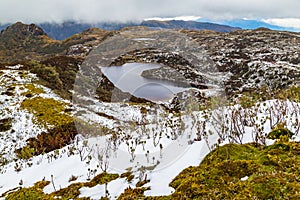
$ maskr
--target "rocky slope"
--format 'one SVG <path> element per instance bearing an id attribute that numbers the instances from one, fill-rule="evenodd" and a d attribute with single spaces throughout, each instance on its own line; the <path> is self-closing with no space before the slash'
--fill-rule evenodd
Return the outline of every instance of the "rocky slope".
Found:
<path id="1" fill-rule="evenodd" d="M 127 62 L 153 62 L 160 63 L 167 67 L 143 72 L 143 77 L 154 79 L 175 80 L 179 83 L 186 84 L 199 89 L 216 88 L 223 88 L 228 96 L 232 96 L 238 93 L 256 91 L 260 88 L 268 88 L 271 90 L 281 89 L 299 83 L 300 73 L 300 34 L 296 33 L 272 31 L 268 29 L 258 29 L 251 31 L 247 30 L 235 31 L 228 33 L 221 33 L 210 31 L 190 31 L 184 30 L 180 32 L 192 38 L 189 44 L 191 47 L 185 52 L 181 49 L 176 52 L 176 42 L 172 43 L 168 37 L 163 37 L 159 38 L 161 31 L 154 31 L 150 34 L 141 35 L 151 38 L 156 38 L 162 45 L 161 49 L 150 49 L 155 41 L 149 43 L 149 48 L 131 51 L 118 57 L 111 65 L 121 65 Z M 119 33 L 114 33 L 133 37 L 136 29 L 125 29 Z M 192 54 L 190 48 L 201 53 L 195 57 L 189 57 L 183 53 Z M 147 28 L 140 31 L 147 32 Z M 170 51 L 162 50 L 166 49 Z"/>
<path id="2" fill-rule="evenodd" d="M 222 72 L 229 72 L 231 75 L 229 80 L 224 82 L 224 86 L 229 94 L 230 93 L 236 91 L 241 92 L 255 90 L 260 87 L 267 86 L 272 89 L 281 88 L 297 82 L 300 76 L 300 55 L 299 51 L 300 45 L 300 34 L 298 33 L 273 31 L 266 29 L 259 29 L 251 31 L 235 31 L 231 33 L 200 32 L 192 31 L 183 31 L 198 41 L 203 48 L 205 48 L 218 69 Z"/>
<path id="3" fill-rule="evenodd" d="M 108 32 L 98 29 L 89 29 L 79 34 L 74 35 L 66 40 L 60 41 L 55 40 L 51 38 L 39 27 L 33 24 L 28 25 L 18 22 L 6 28 L 5 30 L 1 31 L 0 38 L 0 57 L 1 63 L 6 62 L 22 62 L 34 59 L 35 60 L 39 60 L 56 55 L 64 55 L 70 53 L 74 55 L 79 55 L 83 54 L 85 55 L 90 51 L 91 47 L 97 44 L 106 36 Z"/>
<path id="4" fill-rule="evenodd" d="M 141 41 L 135 40 L 137 31 L 145 38 L 149 38 L 160 42 L 160 50 L 154 42 L 143 41 L 147 45 L 142 49 L 125 49 L 125 53 L 114 58 L 114 61 L 109 65 L 121 65 L 127 62 L 154 62 L 163 64 L 165 67 L 144 72 L 143 76 L 153 79 L 161 79 L 169 81 L 175 80 L 179 83 L 200 89 L 215 88 L 224 89 L 230 97 L 235 93 L 255 90 L 261 87 L 270 87 L 270 89 L 282 88 L 299 82 L 299 69 L 300 57 L 299 53 L 300 41 L 300 34 L 296 33 L 272 31 L 267 29 L 259 29 L 251 31 L 247 30 L 241 30 L 228 33 L 222 33 L 210 31 L 190 31 L 186 30 L 169 32 L 164 30 L 153 30 L 139 27 L 125 28 L 118 31 L 109 32 L 98 29 L 89 29 L 79 34 L 74 35 L 66 40 L 58 41 L 51 39 L 47 35 L 42 29 L 35 25 L 27 25 L 20 23 L 16 23 L 0 33 L 0 52 L 1 62 L 8 62 L 32 60 L 41 60 L 55 56 L 60 56 L 64 55 L 84 60 L 91 50 L 107 38 L 124 37 L 135 43 L 139 44 Z M 176 46 L 178 42 L 169 42 L 175 39 L 177 34 L 184 35 L 182 40 L 190 40 L 188 44 L 189 48 L 178 50 Z M 107 92 L 107 85 L 110 85 L 109 80 L 105 80 L 102 85 Z M 199 53 L 192 56 L 191 49 Z M 51 66 L 56 65 L 52 61 Z M 165 34 L 171 34 L 166 37 Z"/>

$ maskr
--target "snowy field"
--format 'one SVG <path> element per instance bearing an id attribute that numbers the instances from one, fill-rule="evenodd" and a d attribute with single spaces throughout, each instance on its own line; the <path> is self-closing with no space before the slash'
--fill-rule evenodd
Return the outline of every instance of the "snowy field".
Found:
<path id="1" fill-rule="evenodd" d="M 168 185 L 182 170 L 190 166 L 197 166 L 217 143 L 223 145 L 230 142 L 243 143 L 256 141 L 261 143 L 272 144 L 273 140 L 265 139 L 266 133 L 270 132 L 273 126 L 280 123 L 284 123 L 288 129 L 297 134 L 293 139 L 300 141 L 299 126 L 300 104 L 288 101 L 273 100 L 262 102 L 250 108 L 243 108 L 239 105 L 219 107 L 213 110 L 184 112 L 179 115 L 166 112 L 162 105 L 152 108 L 146 105 L 141 106 L 125 103 L 107 103 L 97 102 L 87 97 L 80 97 L 94 103 L 85 106 L 79 105 L 73 105 L 74 111 L 70 114 L 92 124 L 99 124 L 115 131 L 115 134 L 91 136 L 81 131 L 73 143 L 59 150 L 24 160 L 19 159 L 13 154 L 15 150 L 25 145 L 27 139 L 35 136 L 48 128 L 37 124 L 34 115 L 21 108 L 21 104 L 26 97 L 21 94 L 27 91 L 24 85 L 31 83 L 37 79 L 34 75 L 26 71 L 21 71 L 13 69 L 1 70 L 0 77 L 0 105 L 1 119 L 12 118 L 12 126 L 10 130 L 0 133 L 0 153 L 1 157 L 0 176 L 0 195 L 9 190 L 19 187 L 30 187 L 36 182 L 44 179 L 52 182 L 44 188 L 44 193 L 50 193 L 58 189 L 66 187 L 72 183 L 85 182 L 104 170 L 110 173 L 123 173 L 130 170 L 135 177 L 130 183 L 124 178 L 119 178 L 104 185 L 98 185 L 91 188 L 85 187 L 80 189 L 80 197 L 90 197 L 96 200 L 105 195 L 105 188 L 107 187 L 110 199 L 115 199 L 128 187 L 135 188 L 136 183 L 145 179 L 150 181 L 143 186 L 151 188 L 144 193 L 149 196 L 168 195 L 175 191 Z M 60 98 L 49 89 L 34 83 L 36 88 L 40 88 L 46 92 L 37 95 L 45 98 L 50 98 L 70 104 L 72 103 Z M 148 112 L 146 116 L 140 111 L 143 106 Z M 72 176 L 78 177 L 74 182 L 68 182 Z M 97 115 L 100 111 L 112 118 Z M 13 88 L 13 94 L 5 93 L 9 88 Z"/>

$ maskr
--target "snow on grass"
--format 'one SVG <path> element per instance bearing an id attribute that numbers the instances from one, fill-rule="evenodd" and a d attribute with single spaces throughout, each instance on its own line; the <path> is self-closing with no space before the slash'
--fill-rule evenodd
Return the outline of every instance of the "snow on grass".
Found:
<path id="1" fill-rule="evenodd" d="M 109 192 L 108 197 L 110 197 L 110 199 L 117 199 L 117 198 L 130 184 L 124 179 L 126 178 L 119 178 L 108 183 L 106 187 L 105 184 L 99 185 L 96 186 L 91 188 L 85 187 L 84 187 L 80 189 L 80 193 L 81 193 L 79 197 L 89 197 L 94 200 L 94 199 L 97 200 L 101 198 L 102 197 L 106 196 L 105 190 L 107 190 Z"/>
<path id="2" fill-rule="evenodd" d="M 90 197 L 95 200 L 105 195 L 106 186 L 111 199 L 115 199 L 129 186 L 133 189 L 138 181 L 148 178 L 150 182 L 145 185 L 151 187 L 144 193 L 148 196 L 169 195 L 175 190 L 168 185 L 182 170 L 190 166 L 197 166 L 218 142 L 221 136 L 217 133 L 222 126 L 233 127 L 232 120 L 237 116 L 241 117 L 236 119 L 242 120 L 246 124 L 236 124 L 243 133 L 240 142 L 245 143 L 254 141 L 258 133 L 255 128 L 260 127 L 263 133 L 269 133 L 272 129 L 272 124 L 277 120 L 279 124 L 284 122 L 289 130 L 296 132 L 299 125 L 297 119 L 300 113 L 300 104 L 295 102 L 275 100 L 261 102 L 251 108 L 243 108 L 239 105 L 218 108 L 210 111 L 210 116 L 206 119 L 204 111 L 196 111 L 177 116 L 171 113 L 167 114 L 163 107 L 159 106 L 153 108 L 148 105 L 142 105 L 122 103 L 108 103 L 98 102 L 86 97 L 79 97 L 91 103 L 87 104 L 73 104 L 74 114 L 78 111 L 86 111 L 78 117 L 84 120 L 93 122 L 116 130 L 119 135 L 114 146 L 114 139 L 112 134 L 85 139 L 88 144 L 81 140 L 56 151 L 34 157 L 28 160 L 22 160 L 10 161 L 2 172 L 0 182 L 0 194 L 19 186 L 19 181 L 23 182 L 22 187 L 32 186 L 36 182 L 43 179 L 54 182 L 44 188 L 44 192 L 49 193 L 77 182 L 85 182 L 102 172 L 99 156 L 107 156 L 99 150 L 104 150 L 108 146 L 116 150 L 109 152 L 107 172 L 120 174 L 130 170 L 135 177 L 130 183 L 122 177 L 104 185 L 100 185 L 90 188 L 85 187 L 80 189 L 81 197 Z M 20 103 L 26 98 L 21 94 L 27 89 L 22 89 L 22 84 L 31 83 L 35 76 L 30 74 L 23 76 L 17 70 L 2 70 L 3 72 L 0 77 L 0 91 L 5 92 L 9 87 L 14 86 L 13 95 L 0 95 L 1 118 L 9 117 L 13 118 L 12 128 L 16 132 L 8 131 L 0 133 L 0 147 L 1 153 L 11 158 L 14 157 L 14 149 L 23 146 L 27 138 L 35 136 L 45 129 L 35 124 L 32 114 L 20 109 Z M 46 93 L 38 94 L 45 98 L 53 98 L 58 101 L 66 101 L 55 95 L 49 88 L 41 87 Z M 209 134 L 200 141 L 195 141 L 204 122 L 206 123 L 205 130 Z M 231 137 L 222 139 L 220 146 L 233 141 Z M 141 107 L 146 108 L 148 113 L 144 117 L 141 111 Z M 71 176 L 77 176 L 76 181 L 68 182 Z M 96 113 L 102 113 L 113 118 L 97 115 Z M 271 144 L 274 140 L 266 140 L 266 144 Z M 293 140 L 300 140 L 299 133 Z M 145 167 L 145 171 L 142 175 L 141 167 Z M 219 124 L 212 119 L 220 119 Z M 253 119 L 248 117 L 253 113 Z M 233 128 L 226 131 L 233 132 Z M 271 114 L 269 108 L 273 108 Z"/>
<path id="3" fill-rule="evenodd" d="M 27 72 L 20 71 L 14 70 L 2 70 L 3 73 L 0 77 L 0 90 L 2 93 L 0 96 L 0 111 L 1 119 L 11 118 L 12 120 L 10 129 L 4 132 L 0 132 L 0 155 L 3 155 L 2 158 L 9 162 L 14 158 L 14 150 L 23 146 L 24 146 L 26 139 L 30 138 L 35 136 L 45 130 L 40 126 L 33 123 L 33 115 L 24 110 L 20 109 L 20 103 L 26 98 L 22 94 L 25 90 L 24 85 L 31 83 L 35 79 L 34 75 Z"/>
<path id="4" fill-rule="evenodd" d="M 148 178 L 149 176 L 150 181 L 151 182 L 144 186 L 150 186 L 151 190 L 146 191 L 145 194 L 147 196 L 152 196 L 167 195 L 171 194 L 174 190 L 173 188 L 169 187 L 169 183 L 184 169 L 190 166 L 198 166 L 203 158 L 209 153 L 209 150 L 204 141 L 200 141 L 202 142 L 196 142 L 192 145 L 188 147 L 188 148 L 181 157 L 170 165 L 160 170 L 152 172 L 150 172 Z"/>

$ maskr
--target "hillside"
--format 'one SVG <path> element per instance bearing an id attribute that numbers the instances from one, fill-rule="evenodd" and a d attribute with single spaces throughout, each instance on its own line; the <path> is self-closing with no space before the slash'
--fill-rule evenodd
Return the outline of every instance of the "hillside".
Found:
<path id="1" fill-rule="evenodd" d="M 88 48 L 98 43 L 109 32 L 98 29 L 90 29 L 66 39 L 62 41 L 58 41 L 51 38 L 39 27 L 33 24 L 28 25 L 18 22 L 7 28 L 1 32 L 0 37 L 0 56 L 1 62 L 23 62 L 27 60 L 35 59 L 40 60 L 40 59 L 56 55 L 65 55 L 71 47 L 75 45 L 84 46 Z"/>
<path id="2" fill-rule="evenodd" d="M 186 30 L 180 22 L 166 22 L 165 26 L 175 30 L 157 29 L 141 26 L 123 28 L 117 31 L 107 31 L 96 28 L 91 28 L 61 41 L 51 39 L 38 25 L 17 23 L 5 29 L 0 35 L 0 175 L 0 199 L 208 199 L 246 199 L 253 198 L 264 199 L 297 198 L 299 189 L 299 168 L 294 164 L 299 162 L 300 117 L 300 34 L 266 29 L 226 31 L 228 27 L 220 27 L 224 32 L 204 30 Z M 171 94 L 167 99 L 153 100 L 137 96 L 147 86 L 151 87 L 148 93 L 155 94 L 161 87 Z M 119 82 L 125 86 L 135 86 L 134 92 L 120 89 Z M 146 67 L 150 68 L 131 74 L 134 69 Z M 163 22 L 148 22 L 154 26 L 163 26 Z M 137 79 L 151 81 L 140 84 Z"/>
<path id="3" fill-rule="evenodd" d="M 186 21 L 175 20 L 167 21 L 162 21 L 151 20 L 147 21 L 143 21 L 140 26 L 144 26 L 157 28 L 176 29 L 195 30 L 210 30 L 218 32 L 230 32 L 235 30 L 239 30 L 241 28 L 236 27 L 232 27 L 230 26 L 213 23 L 206 22 Z"/>

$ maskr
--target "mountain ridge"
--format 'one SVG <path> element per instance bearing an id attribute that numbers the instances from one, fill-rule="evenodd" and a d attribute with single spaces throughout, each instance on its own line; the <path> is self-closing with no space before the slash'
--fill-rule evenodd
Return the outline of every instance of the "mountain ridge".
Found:
<path id="1" fill-rule="evenodd" d="M 197 30 L 210 30 L 218 32 L 229 32 L 237 30 L 240 30 L 241 28 L 224 25 L 215 23 L 205 22 L 188 21 L 176 20 L 165 21 L 151 20 L 147 20 L 149 21 L 144 21 L 140 24 L 143 26 L 158 28 L 175 29 Z"/>
<path id="2" fill-rule="evenodd" d="M 59 40 L 63 40 L 75 34 L 80 33 L 85 30 L 89 28 L 98 28 L 109 31 L 114 30 L 119 30 L 125 27 L 134 26 L 144 26 L 156 28 L 169 29 L 175 29 L 198 30 L 209 30 L 221 32 L 228 32 L 240 29 L 240 28 L 215 23 L 207 22 L 186 21 L 178 20 L 163 21 L 155 20 L 149 20 L 147 21 L 138 22 L 120 23 L 80 23 L 69 21 L 71 22 L 65 22 L 61 24 L 55 23 L 44 23 L 36 24 L 40 27 L 47 33 L 47 35 L 54 39 Z M 0 25 L 0 30 L 2 30 L 11 25 L 10 24 Z"/>
<path id="3" fill-rule="evenodd" d="M 18 22 L 14 24 L 1 31 L 0 38 L 0 56 L 1 62 L 13 62 L 29 60 L 38 60 L 42 58 L 60 55 L 66 55 L 69 51 L 72 46 L 80 44 L 81 45 L 85 45 L 87 49 L 80 53 L 87 53 L 89 47 L 91 47 L 100 42 L 109 32 L 104 30 L 98 29 L 88 29 L 80 33 L 72 35 L 72 36 L 64 40 L 56 40 L 49 37 L 45 31 L 40 27 L 34 24 L 25 24 Z"/>
<path id="4" fill-rule="evenodd" d="M 80 33 L 85 30 L 89 28 L 98 28 L 109 31 L 119 30 L 125 27 L 134 26 L 144 26 L 158 28 L 180 29 L 193 30 L 211 30 L 221 32 L 228 32 L 240 29 L 249 29 L 251 30 L 263 27 L 268 28 L 272 30 L 284 31 L 288 31 L 299 32 L 299 29 L 293 28 L 284 27 L 270 24 L 260 20 L 238 19 L 218 21 L 209 20 L 209 19 L 200 18 L 200 19 L 192 21 L 178 20 L 162 20 L 158 19 L 148 20 L 144 20 L 140 22 L 127 22 L 121 23 L 115 22 L 89 23 L 85 23 L 72 21 L 68 21 L 61 23 L 39 23 L 35 24 L 40 27 L 52 38 L 58 40 L 63 40 L 77 33 Z M 0 31 L 5 29 L 12 24 L 0 24 Z"/>
<path id="5" fill-rule="evenodd" d="M 299 32 L 300 30 L 296 28 L 290 27 L 285 27 L 271 24 L 266 22 L 262 20 L 248 19 L 238 19 L 219 21 L 215 21 L 207 19 L 199 19 L 195 21 L 202 22 L 216 23 L 226 25 L 235 27 L 239 27 L 242 29 L 246 29 L 251 30 L 263 27 L 266 28 L 268 28 L 272 30 L 284 31 L 288 31 Z"/>

